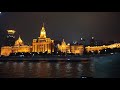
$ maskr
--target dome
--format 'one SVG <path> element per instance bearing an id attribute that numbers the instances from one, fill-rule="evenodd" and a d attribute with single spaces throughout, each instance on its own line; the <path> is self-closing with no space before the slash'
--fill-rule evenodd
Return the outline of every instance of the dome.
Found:
<path id="1" fill-rule="evenodd" d="M 20 46 L 24 45 L 22 40 L 19 35 L 18 41 L 17 39 L 15 42 L 15 46 Z"/>

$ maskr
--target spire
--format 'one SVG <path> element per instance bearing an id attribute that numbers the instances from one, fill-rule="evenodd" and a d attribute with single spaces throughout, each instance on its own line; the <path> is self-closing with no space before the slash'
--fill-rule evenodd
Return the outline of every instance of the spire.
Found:
<path id="1" fill-rule="evenodd" d="M 46 38 L 46 33 L 44 25 L 44 22 L 40 33 L 40 38 Z"/>
<path id="2" fill-rule="evenodd" d="M 66 42 L 64 40 L 63 38 L 62 44 L 61 42 L 62 48 L 66 48 Z"/>
<path id="3" fill-rule="evenodd" d="M 44 21 L 43 23 L 43 28 L 44 26 Z"/>
<path id="4" fill-rule="evenodd" d="M 66 42 L 64 40 L 63 38 L 63 42 Z"/>
<path id="5" fill-rule="evenodd" d="M 19 42 L 23 42 L 20 36 L 20 34 L 18 40 Z"/>
<path id="6" fill-rule="evenodd" d="M 21 39 L 20 35 L 19 34 L 19 39 Z"/>
<path id="7" fill-rule="evenodd" d="M 21 36 L 20 38 L 20 34 L 18 40 L 21 41 L 22 41 Z"/>
<path id="8" fill-rule="evenodd" d="M 66 45 L 66 42 L 64 40 L 63 38 L 62 45 Z"/>
<path id="9" fill-rule="evenodd" d="M 45 30 L 44 23 L 43 21 L 42 30 Z"/>

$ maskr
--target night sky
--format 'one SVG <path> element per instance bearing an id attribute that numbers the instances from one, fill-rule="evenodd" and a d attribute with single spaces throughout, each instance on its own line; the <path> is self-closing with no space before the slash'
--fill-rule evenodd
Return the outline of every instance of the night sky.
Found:
<path id="1" fill-rule="evenodd" d="M 66 42 L 76 41 L 80 40 L 81 37 L 86 38 L 84 39 L 88 40 L 93 36 L 98 40 L 102 40 L 106 41 L 115 40 L 120 41 L 120 12 L 2 12 L 0 16 L 0 29 L 1 31 L 5 31 L 8 29 L 15 29 L 16 31 L 16 37 L 17 39 L 19 34 L 20 35 L 24 42 L 32 44 L 31 43 L 33 38 L 38 38 L 42 25 L 43 21 L 44 22 L 47 34 L 47 37 L 49 37 L 52 39 L 57 40 L 61 40 L 64 38 Z"/>

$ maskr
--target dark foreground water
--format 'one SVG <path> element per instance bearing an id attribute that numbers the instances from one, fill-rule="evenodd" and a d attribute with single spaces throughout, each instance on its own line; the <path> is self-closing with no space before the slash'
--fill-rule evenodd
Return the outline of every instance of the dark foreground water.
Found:
<path id="1" fill-rule="evenodd" d="M 112 55 L 108 56 L 100 57 L 95 57 L 91 60 L 93 61 L 81 62 L 67 62 L 63 61 L 55 62 L 46 62 L 48 61 L 40 62 L 42 61 L 36 62 L 31 62 L 27 61 L 21 62 L 11 62 L 13 61 L 5 62 L 0 62 L 0 78 L 83 78 L 85 75 L 85 77 L 102 78 L 120 78 L 120 55 Z"/>

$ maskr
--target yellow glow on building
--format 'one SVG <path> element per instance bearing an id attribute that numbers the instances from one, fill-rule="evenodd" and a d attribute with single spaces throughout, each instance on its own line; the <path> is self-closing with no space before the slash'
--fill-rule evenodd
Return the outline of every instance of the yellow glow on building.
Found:
<path id="1" fill-rule="evenodd" d="M 58 44 L 58 50 L 59 50 L 64 53 L 70 53 L 70 44 L 67 44 L 66 46 L 66 41 L 65 43 L 64 38 L 62 42 L 60 46 L 60 44 Z"/>
<path id="2" fill-rule="evenodd" d="M 83 45 L 72 45 L 71 48 L 71 53 L 78 54 L 82 55 L 84 50 L 84 49 Z"/>
<path id="3" fill-rule="evenodd" d="M 39 39 L 33 39 L 32 46 L 24 45 L 24 43 L 20 36 L 19 37 L 15 42 L 14 46 L 5 46 L 1 47 L 1 55 L 8 56 L 11 54 L 9 53 L 27 52 L 40 52 L 44 53 L 46 52 L 50 53 L 54 52 L 54 40 L 50 40 L 52 39 L 48 38 L 47 39 L 46 32 L 44 25 L 44 23 L 41 29 L 40 34 L 38 38 Z M 68 43 L 67 45 L 66 43 L 64 39 L 63 39 L 62 43 L 60 44 L 62 45 L 58 44 L 58 50 L 64 53 L 68 53 L 81 54 L 79 55 L 83 54 L 84 50 L 84 46 L 82 45 L 71 45 Z M 120 43 L 115 43 L 110 45 L 96 46 L 86 46 L 85 48 L 87 52 L 91 52 L 89 51 L 93 52 L 97 51 L 99 54 L 101 50 L 109 48 L 112 49 L 116 48 L 120 48 Z M 8 32 L 8 34 L 13 34 L 17 31 L 13 30 L 7 30 Z M 94 39 L 94 37 L 91 38 Z M 82 38 L 81 39 L 82 41 Z"/>
<path id="4" fill-rule="evenodd" d="M 13 46 L 12 51 L 13 53 L 22 52 L 31 52 L 31 48 L 33 47 L 26 45 L 24 45 L 24 43 L 20 36 L 19 36 L 18 40 L 15 41 L 15 45 Z"/>
<path id="5" fill-rule="evenodd" d="M 22 45 L 24 46 L 13 46 L 12 51 L 13 53 L 22 52 L 26 52 L 24 53 L 31 52 L 31 48 L 33 47 L 26 45 Z"/>
<path id="6" fill-rule="evenodd" d="M 46 32 L 44 26 L 44 22 L 40 33 L 40 38 L 46 38 Z"/>
<path id="7" fill-rule="evenodd" d="M 8 56 L 11 54 L 9 53 L 13 53 L 24 52 L 31 52 L 31 48 L 33 47 L 26 45 L 24 45 L 24 43 L 20 37 L 20 35 L 18 39 L 18 40 L 15 41 L 15 45 L 11 47 L 9 46 L 5 46 L 1 48 L 1 55 Z"/>
<path id="8" fill-rule="evenodd" d="M 116 43 L 114 44 L 108 45 L 108 48 L 112 48 L 110 49 L 116 48 L 120 48 L 120 43 Z"/>
<path id="9" fill-rule="evenodd" d="M 92 51 L 91 52 L 97 51 L 98 52 L 101 50 L 108 48 L 108 47 L 104 45 L 102 46 L 89 46 L 85 47 L 86 51 L 88 52 Z"/>
<path id="10" fill-rule="evenodd" d="M 5 47 L 1 47 L 1 55 L 5 56 L 9 56 L 10 54 L 11 52 L 12 54 L 12 47 L 8 46 L 3 46 Z"/>
<path id="11" fill-rule="evenodd" d="M 19 36 L 18 40 L 15 41 L 15 46 L 23 46 L 24 44 L 20 36 Z"/>
<path id="12" fill-rule="evenodd" d="M 79 54 L 83 54 L 84 49 L 83 46 L 84 45 L 71 45 L 68 43 L 67 45 L 66 42 L 64 40 L 64 38 L 62 42 L 60 46 L 60 44 L 58 44 L 58 50 L 59 50 L 64 53 L 70 53 Z"/>
<path id="13" fill-rule="evenodd" d="M 14 30 L 7 30 L 8 34 L 13 34 L 17 31 Z"/>
<path id="14" fill-rule="evenodd" d="M 120 48 L 120 43 L 116 43 L 114 44 L 109 45 L 97 46 L 90 46 L 92 47 L 89 46 L 85 47 L 87 51 L 88 52 L 92 51 L 92 52 L 96 51 L 99 52 L 101 50 L 109 48 L 111 49 L 116 48 Z"/>
<path id="15" fill-rule="evenodd" d="M 39 39 L 33 39 L 33 41 L 32 45 L 33 49 L 32 52 L 42 52 L 42 53 L 46 52 L 50 53 L 54 52 L 54 40 L 49 39 L 51 38 L 46 38 L 46 33 L 45 28 L 43 23 L 43 25 L 40 33 L 40 37 L 37 38 Z"/>

